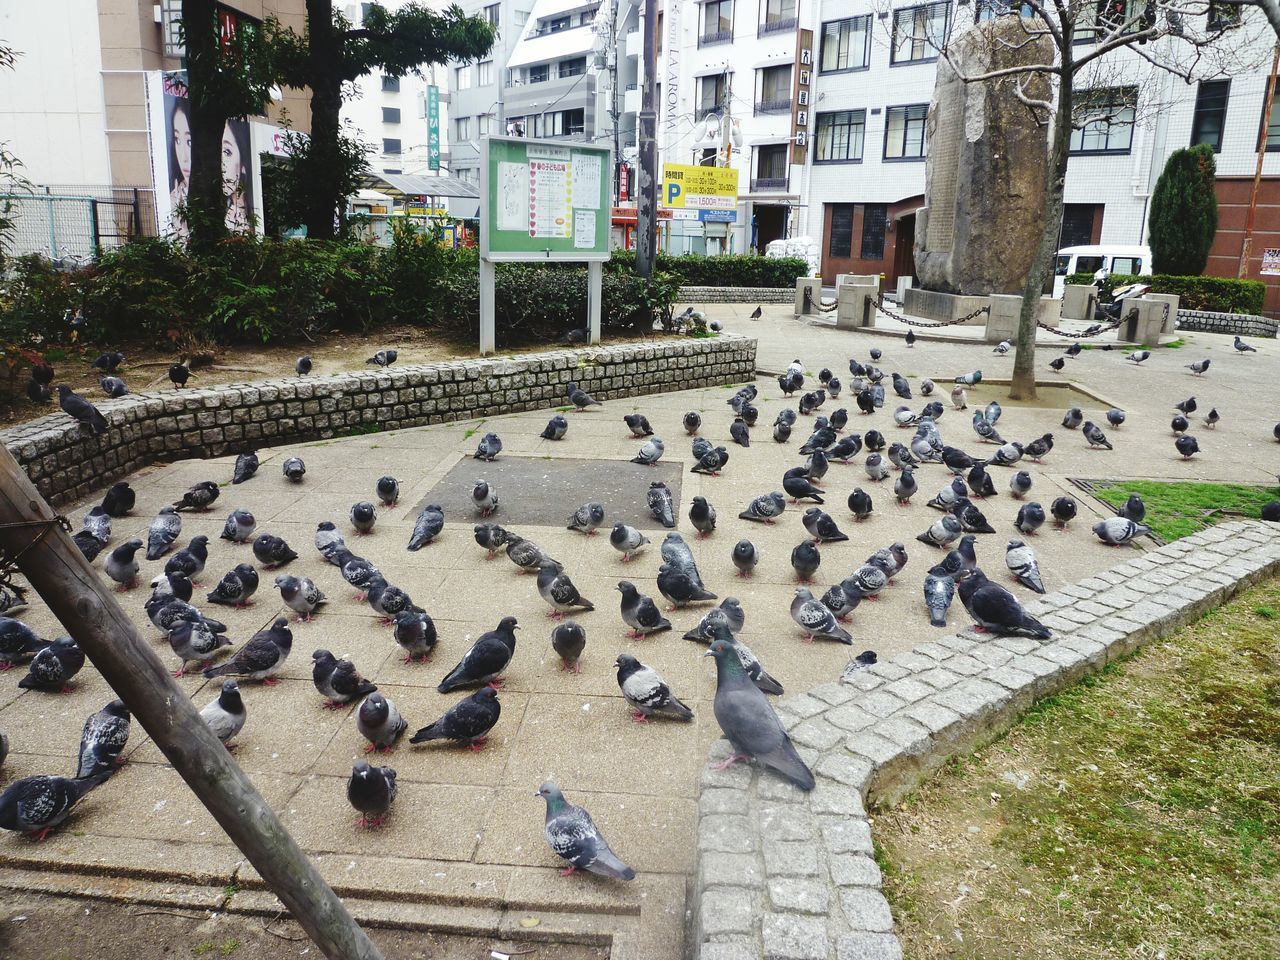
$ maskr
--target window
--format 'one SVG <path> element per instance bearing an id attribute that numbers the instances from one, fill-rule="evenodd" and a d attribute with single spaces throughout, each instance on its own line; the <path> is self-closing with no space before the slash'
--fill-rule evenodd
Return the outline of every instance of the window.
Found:
<path id="1" fill-rule="evenodd" d="M 381 80 L 381 89 L 385 92 L 398 92 L 400 89 L 400 77 L 382 75 Z"/>
<path id="2" fill-rule="evenodd" d="M 1264 117 L 1263 122 L 1265 152 L 1280 152 L 1280 79 L 1277 79 L 1275 92 L 1273 96 L 1272 108 L 1269 117 Z"/>
<path id="3" fill-rule="evenodd" d="M 867 15 L 824 23 L 821 28 L 820 57 L 820 71 L 825 73 L 866 68 L 869 64 L 869 56 L 871 32 L 871 16 Z"/>
<path id="4" fill-rule="evenodd" d="M 500 4 L 492 4 L 484 7 L 483 11 L 483 15 L 487 22 L 496 29 L 500 24 Z"/>
<path id="5" fill-rule="evenodd" d="M 884 158 L 890 160 L 910 159 L 915 160 L 924 158 L 926 153 L 926 136 L 925 129 L 928 107 L 927 103 L 918 105 L 891 107 L 886 110 Z"/>
<path id="6" fill-rule="evenodd" d="M 894 12 L 891 53 L 891 63 L 921 62 L 936 60 L 938 49 L 945 45 L 951 8 L 949 0 L 900 9 Z"/>
<path id="7" fill-rule="evenodd" d="M 401 113 L 400 108 L 382 107 L 382 123 L 399 123 L 401 119 Z"/>
<path id="8" fill-rule="evenodd" d="M 360 3 L 361 13 L 361 24 L 363 24 L 367 19 L 374 3 L 366 3 Z"/>
<path id="9" fill-rule="evenodd" d="M 561 78 L 567 78 L 579 76 L 586 72 L 586 61 L 585 57 L 576 58 L 560 61 L 558 67 L 558 76 Z"/>
<path id="10" fill-rule="evenodd" d="M 494 134 L 495 118 L 493 114 L 483 114 L 478 117 L 478 135 L 482 136 Z"/>
<path id="11" fill-rule="evenodd" d="M 382 153 L 385 155 L 397 155 L 401 154 L 401 140 L 398 138 L 383 138 L 383 148 Z"/>
<path id="12" fill-rule="evenodd" d="M 549 72 L 549 64 L 540 64 L 528 68 L 527 73 L 527 82 L 531 84 L 545 82 L 548 80 Z"/>
<path id="13" fill-rule="evenodd" d="M 817 125 L 814 162 L 858 162 L 862 161 L 865 126 L 865 110 L 817 113 Z"/>
<path id="14" fill-rule="evenodd" d="M 756 147 L 756 179 L 753 183 L 753 189 L 786 189 L 787 183 L 789 145 L 785 144 L 778 144 Z"/>
<path id="15" fill-rule="evenodd" d="M 760 4 L 763 15 L 763 20 L 757 32 L 761 35 L 777 32 L 787 31 L 795 28 L 797 22 L 796 9 L 796 0 L 760 0 Z"/>
<path id="16" fill-rule="evenodd" d="M 703 5 L 699 47 L 731 41 L 733 33 L 733 0 L 708 0 Z"/>
<path id="17" fill-rule="evenodd" d="M 863 210 L 863 218 L 860 257 L 865 260 L 875 260 L 882 259 L 884 255 L 887 220 L 887 204 L 865 204 Z"/>
<path id="18" fill-rule="evenodd" d="M 1137 87 L 1090 89 L 1077 93 L 1074 120 L 1075 129 L 1071 133 L 1069 148 L 1071 153 L 1128 153 L 1131 146 L 1137 96 Z"/>
<path id="19" fill-rule="evenodd" d="M 543 114 L 534 118 L 534 137 L 556 137 L 580 135 L 584 132 L 585 112 L 583 108 L 579 108 Z"/>
<path id="20" fill-rule="evenodd" d="M 975 18 L 976 22 L 990 21 L 1003 16 L 1015 14 L 1023 18 L 1031 19 L 1036 15 L 1033 9 L 1029 4 L 1023 4 L 1019 7 L 1017 3 L 1006 0 L 977 0 L 975 11 Z"/>
<path id="21" fill-rule="evenodd" d="M 470 65 L 464 65 L 455 68 L 455 90 L 466 90 L 471 88 L 471 82 L 472 78 Z"/>
<path id="22" fill-rule="evenodd" d="M 1211 31 L 1223 31 L 1238 26 L 1241 22 L 1241 9 L 1239 5 L 1219 3 L 1209 0 L 1207 16 L 1207 28 Z"/>
<path id="23" fill-rule="evenodd" d="M 696 122 L 713 113 L 719 113 L 723 107 L 726 96 L 728 74 L 722 73 L 699 78 L 699 96 L 696 114 Z"/>
<path id="24" fill-rule="evenodd" d="M 754 113 L 759 114 L 790 112 L 792 104 L 791 73 L 790 63 L 778 66 L 769 67 L 758 70 L 759 86 Z"/>
<path id="25" fill-rule="evenodd" d="M 1064 204 L 1059 248 L 1090 245 L 1093 241 L 1096 205 L 1092 204 Z"/>
<path id="26" fill-rule="evenodd" d="M 557 32 L 569 28 L 572 24 L 571 17 L 566 16 L 552 18 L 547 20 L 543 28 L 545 32 Z"/>
<path id="27" fill-rule="evenodd" d="M 1092 43 L 1117 32 L 1131 33 L 1145 28 L 1142 19 L 1147 6 L 1146 0 L 1098 0 L 1093 5 L 1082 10 L 1077 25 L 1076 43 Z"/>
<path id="28" fill-rule="evenodd" d="M 493 61 L 483 61 L 477 64 L 477 85 L 482 86 L 492 85 L 493 81 Z"/>
<path id="29" fill-rule="evenodd" d="M 854 204 L 831 204 L 831 223 L 828 250 L 828 257 L 846 259 L 852 257 L 852 242 L 854 211 Z"/>
<path id="30" fill-rule="evenodd" d="M 473 183 L 478 179 L 478 168 L 458 168 L 453 171 L 453 175 L 464 182 Z"/>
<path id="31" fill-rule="evenodd" d="M 455 119 L 455 124 L 456 138 L 460 141 L 465 141 L 470 139 L 471 133 L 470 117 L 460 117 Z"/>
<path id="32" fill-rule="evenodd" d="M 1132 276 L 1140 274 L 1142 267 L 1142 258 L 1138 257 L 1113 257 L 1112 262 L 1111 273 L 1118 275 L 1125 275 Z"/>
<path id="33" fill-rule="evenodd" d="M 1216 153 L 1221 151 L 1230 84 L 1230 80 L 1202 81 L 1197 92 L 1191 139 L 1191 145 L 1209 144 Z"/>

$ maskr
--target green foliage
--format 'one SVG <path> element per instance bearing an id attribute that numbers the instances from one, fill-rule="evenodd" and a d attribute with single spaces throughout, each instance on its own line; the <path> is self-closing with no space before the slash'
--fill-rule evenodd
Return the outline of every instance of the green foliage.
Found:
<path id="1" fill-rule="evenodd" d="M 1158 274 L 1150 276 L 1111 274 L 1102 284 L 1102 300 L 1109 303 L 1113 288 L 1135 282 L 1150 283 L 1152 293 L 1172 294 L 1180 297 L 1180 309 L 1261 315 L 1266 287 L 1262 281 L 1206 276 L 1179 276 Z M 1077 273 L 1066 277 L 1065 283 L 1089 285 L 1093 283 L 1093 274 Z"/>
<path id="2" fill-rule="evenodd" d="M 1153 271 L 1162 274 L 1193 276 L 1203 273 L 1217 228 L 1218 214 L 1215 188 L 1216 164 L 1212 147 L 1202 144 L 1190 148 L 1175 150 L 1169 157 L 1152 193 L 1149 232 Z"/>
<path id="3" fill-rule="evenodd" d="M 306 223 L 314 183 L 322 176 L 331 179 L 343 199 L 354 195 L 370 168 L 369 156 L 374 148 L 343 132 L 339 134 L 332 151 L 323 155 L 314 148 L 313 139 L 290 130 L 285 136 L 287 156 L 270 158 L 270 162 L 264 162 L 262 170 L 264 217 L 267 232 L 277 237 Z M 346 202 L 338 205 L 338 238 L 348 238 L 352 223 L 346 214 Z M 281 122 L 288 125 L 287 115 Z"/>
<path id="4" fill-rule="evenodd" d="M 1198 532 L 1217 522 L 1244 517 L 1259 519 L 1262 506 L 1280 498 L 1280 487 L 1183 481 L 1171 482 L 1136 480 L 1110 481 L 1094 491 L 1097 497 L 1116 508 L 1122 506 L 1133 492 L 1143 499 L 1146 509 L 1145 523 L 1164 541 L 1169 542 Z"/>
<path id="5" fill-rule="evenodd" d="M 655 263 L 656 269 L 676 275 L 683 286 L 765 287 L 794 287 L 795 278 L 809 275 L 809 265 L 803 258 L 770 258 L 751 255 L 724 255 L 708 256 L 693 254 L 675 255 L 659 252 Z M 613 254 L 613 262 L 634 265 L 635 253 L 619 251 Z"/>

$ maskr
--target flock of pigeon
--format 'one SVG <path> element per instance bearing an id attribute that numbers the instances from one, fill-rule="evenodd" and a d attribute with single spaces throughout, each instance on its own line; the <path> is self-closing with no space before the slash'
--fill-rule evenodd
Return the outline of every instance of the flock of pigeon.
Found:
<path id="1" fill-rule="evenodd" d="M 892 500 L 904 506 L 920 493 L 917 474 L 936 465 L 943 482 L 927 504 L 939 514 L 915 539 L 942 557 L 922 577 L 923 610 L 933 627 L 945 627 L 956 594 L 979 631 L 1044 639 L 1051 632 L 1027 612 L 1016 595 L 987 576 L 978 564 L 978 537 L 997 533 L 977 503 L 999 494 L 996 477 L 1021 504 L 1003 555 L 1009 577 L 1029 592 L 1046 592 L 1031 540 L 1048 521 L 1065 530 L 1079 509 L 1071 496 L 1059 496 L 1047 508 L 1029 498 L 1035 483 L 1026 463 L 1042 463 L 1055 447 L 1051 432 L 1020 443 L 1001 436 L 1001 405 L 993 400 L 968 418 L 970 451 L 944 441 L 939 424 L 948 408 L 928 378 L 914 387 L 928 401 L 921 410 L 898 404 L 885 432 L 912 431 L 894 442 L 878 429 L 854 430 L 860 417 L 874 417 L 886 405 L 886 386 L 903 401 L 915 395 L 907 377 L 878 369 L 882 351 L 872 348 L 869 363 L 850 360 L 847 385 L 825 368 L 807 391 L 805 366 L 796 359 L 777 380 L 783 397 L 799 399 L 774 419 L 770 438 L 785 446 L 804 416 L 808 438 L 798 445 L 799 462 L 736 513 L 743 523 L 775 524 L 789 504 L 802 504 L 805 537 L 789 555 L 798 583 L 789 612 L 806 639 L 855 643 L 844 625 L 863 601 L 873 601 L 901 575 L 910 557 L 902 542 L 877 550 L 818 597 L 810 590 L 826 545 L 850 539 L 825 509 L 829 464 L 861 461 L 871 491 L 892 478 Z M 209 562 L 210 538 L 196 535 L 180 548 L 183 512 L 211 510 L 222 490 L 217 481 L 197 482 L 153 519 L 146 536 L 108 548 L 113 520 L 130 514 L 136 498 L 127 481 L 115 484 L 87 515 L 73 539 L 90 562 L 105 551 L 102 571 L 123 590 L 133 589 L 141 574 L 138 553 L 163 566 L 151 582 L 144 612 L 177 657 L 177 677 L 195 663 L 207 678 L 228 678 L 199 713 L 224 744 L 231 744 L 247 720 L 238 682 L 275 683 L 291 652 L 293 634 L 284 615 L 215 665 L 232 644 L 225 625 L 192 603 L 193 587 Z M 675 498 L 665 483 L 654 481 L 646 499 L 654 519 L 666 529 L 656 583 L 669 611 L 713 603 L 683 639 L 705 643 L 718 671 L 713 713 L 733 749 L 723 766 L 752 758 L 805 791 L 815 782 L 767 699 L 784 691 L 742 639 L 746 615 L 736 597 L 721 598 L 706 586 L 689 545 L 677 531 Z M 42 837 L 65 820 L 76 802 L 114 772 L 129 736 L 130 713 L 118 699 L 85 721 L 75 777 L 38 776 L 16 781 L 0 797 L 0 827 Z M 408 739 L 412 745 L 443 739 L 479 751 L 501 716 L 498 690 L 515 654 L 517 619 L 507 615 L 475 641 L 437 686 L 441 693 L 474 689 Z M 494 485 L 478 479 L 472 492 L 475 542 L 492 559 L 501 551 L 523 573 L 535 573 L 538 592 L 557 621 L 550 641 L 562 669 L 579 672 L 587 638 L 583 626 L 565 616 L 595 611 L 561 564 L 529 539 L 492 521 L 500 503 Z M 409 662 L 428 662 L 439 641 L 431 616 L 371 562 L 357 555 L 331 520 L 317 527 L 313 547 L 381 618 Z M 353 719 L 370 752 L 391 752 L 409 726 L 394 703 L 348 661 L 320 648 L 312 653 L 312 680 L 326 707 L 342 708 L 360 701 Z M 26 604 L 21 593 L 0 592 L 0 670 L 28 661 L 20 686 L 36 691 L 61 692 L 84 665 L 84 655 L 71 637 L 43 640 L 14 616 Z M 546 802 L 546 841 L 568 866 L 627 881 L 636 875 L 609 847 L 585 810 L 569 803 L 554 782 L 537 791 Z M 688 722 L 694 715 L 653 667 L 625 652 L 614 660 L 620 692 L 639 723 L 653 716 Z M 346 793 L 363 826 L 382 825 L 396 796 L 396 771 L 361 761 L 353 766 Z M 259 531 L 251 511 L 240 507 L 228 514 L 220 539 L 251 546 L 263 571 L 285 569 L 299 554 L 280 537 Z M 567 528 L 592 537 L 602 528 L 625 564 L 652 544 L 641 530 L 619 521 L 607 526 L 605 505 L 588 501 L 568 517 Z M 621 579 L 618 615 L 636 640 L 673 629 L 658 603 Z M 704 438 L 702 413 L 690 410 L 679 424 L 691 439 L 691 471 L 716 478 L 730 465 L 730 448 Z M 224 573 L 204 598 L 209 605 L 247 606 L 261 585 L 258 567 L 242 561 Z M 303 621 L 314 617 L 328 599 L 311 578 L 280 572 L 273 579 L 281 601 Z M 1119 546 L 1147 533 L 1144 504 L 1135 494 L 1119 511 L 1091 528 L 1101 542 Z M 750 384 L 728 399 L 727 431 L 732 445 L 749 450 L 758 420 L 757 387 Z M 396 505 L 400 483 L 388 475 L 377 482 L 372 499 L 351 505 L 348 519 L 357 536 L 374 530 L 378 504 Z M 632 462 L 652 467 L 667 451 L 643 413 L 623 417 L 628 433 L 642 442 Z M 426 548 L 445 530 L 444 510 L 433 503 L 420 510 L 406 546 L 410 552 Z M 1062 421 L 1091 447 L 1113 447 L 1100 427 L 1072 408 Z M 1180 403 L 1173 424 L 1179 454 L 1197 453 L 1187 418 L 1198 409 L 1194 397 Z M 718 513 L 706 497 L 690 502 L 689 521 L 700 537 L 715 535 Z M 740 576 L 751 577 L 762 555 L 748 537 L 732 544 L 731 559 Z M 91 404 L 62 387 L 61 407 L 92 430 L 101 416 Z M 968 411 L 967 392 L 983 379 L 979 369 L 956 377 L 949 396 L 952 412 Z M 871 493 L 859 485 L 847 497 L 851 522 L 865 521 L 875 510 Z M 261 464 L 254 450 L 238 455 L 230 483 L 253 480 Z M 492 463 L 503 451 L 499 434 L 487 433 L 478 443 L 474 459 Z M 602 406 L 574 382 L 566 390 L 573 413 Z M 540 435 L 554 442 L 567 436 L 571 418 L 556 413 Z M 284 483 L 303 483 L 307 466 L 296 455 L 282 462 Z M 822 413 L 847 391 L 857 412 L 841 407 Z M 852 670 L 876 662 L 870 649 L 853 660 Z M 393 364 L 395 351 L 382 351 L 367 362 Z M 124 359 L 114 353 L 100 358 L 109 373 Z M 1106 413 L 1112 429 L 1125 423 L 1123 410 Z M 312 369 L 305 356 L 295 366 L 301 375 Z M 1207 370 L 1208 360 L 1190 367 L 1199 376 Z M 1211 428 L 1219 419 L 1215 408 L 1204 420 Z M 0 764 L 8 745 L 0 734 Z"/>

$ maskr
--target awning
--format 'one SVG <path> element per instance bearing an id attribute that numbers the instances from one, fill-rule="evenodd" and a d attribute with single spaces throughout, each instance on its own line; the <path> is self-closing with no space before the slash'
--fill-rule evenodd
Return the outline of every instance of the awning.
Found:
<path id="1" fill-rule="evenodd" d="M 784 144 L 792 142 L 792 138 L 785 135 L 778 135 L 778 136 L 754 138 L 747 142 L 749 146 L 762 146 Z"/>
<path id="2" fill-rule="evenodd" d="M 444 198 L 452 197 L 478 199 L 479 191 L 477 186 L 454 177 L 375 173 L 370 173 L 363 178 L 361 186 L 366 189 L 375 190 L 395 199 L 402 199 L 407 196 L 422 196 Z"/>

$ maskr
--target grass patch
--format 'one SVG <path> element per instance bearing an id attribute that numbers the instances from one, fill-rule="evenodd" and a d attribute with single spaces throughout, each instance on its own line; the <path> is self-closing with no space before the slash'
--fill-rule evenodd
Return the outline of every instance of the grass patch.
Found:
<path id="1" fill-rule="evenodd" d="M 335 431 L 335 437 L 342 438 L 346 438 L 367 435 L 380 432 L 381 428 L 378 423 L 362 423 L 347 427 L 339 431 Z"/>
<path id="2" fill-rule="evenodd" d="M 959 960 L 1120 960 L 1124 958 L 1271 960 L 1280 955 L 1280 684 L 1280 634 L 1259 610 L 1280 608 L 1280 581 L 1270 580 L 1170 638 L 1038 705 L 1004 739 L 949 767 L 900 807 L 876 819 L 877 850 L 908 957 L 918 960 L 949 957 Z"/>
<path id="3" fill-rule="evenodd" d="M 464 440 L 468 440 L 478 432 L 480 427 L 488 420 L 482 419 L 476 423 L 475 427 L 467 430 L 464 434 Z"/>
<path id="4" fill-rule="evenodd" d="M 1164 541 L 1169 542 L 1200 531 L 1220 521 L 1242 517 L 1259 519 L 1262 506 L 1280 498 L 1280 487 L 1275 487 L 1197 482 L 1171 482 L 1127 480 L 1109 482 L 1094 488 L 1093 494 L 1116 509 L 1123 505 L 1131 493 L 1137 493 L 1146 505 L 1146 523 Z"/>
<path id="5" fill-rule="evenodd" d="M 1184 338 L 1178 338 L 1164 345 L 1164 349 L 1178 349 L 1184 346 L 1186 342 Z"/>

